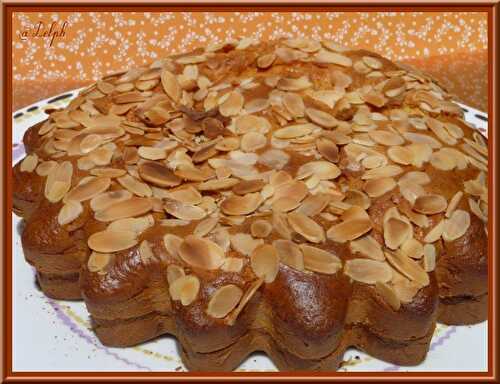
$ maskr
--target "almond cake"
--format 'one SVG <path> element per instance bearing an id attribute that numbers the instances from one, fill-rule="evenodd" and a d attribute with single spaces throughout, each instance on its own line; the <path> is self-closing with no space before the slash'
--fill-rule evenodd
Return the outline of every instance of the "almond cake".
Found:
<path id="1" fill-rule="evenodd" d="M 365 50 L 350 50 L 331 41 L 284 39 L 266 42 L 245 39 L 217 44 L 157 61 L 148 66 L 110 75 L 82 91 L 65 109 L 47 111 L 49 119 L 29 129 L 23 138 L 28 155 L 14 167 L 14 211 L 25 219 L 21 240 L 26 260 L 36 268 L 38 282 L 45 294 L 56 299 L 84 299 L 96 334 L 105 346 L 133 346 L 166 333 L 176 335 L 185 366 L 192 370 L 233 370 L 253 351 L 265 351 L 281 370 L 336 370 L 346 349 L 354 346 L 374 357 L 400 365 L 418 364 L 425 358 L 436 323 L 473 324 L 487 319 L 488 144 L 464 119 L 462 110 L 444 88 L 429 76 Z"/>

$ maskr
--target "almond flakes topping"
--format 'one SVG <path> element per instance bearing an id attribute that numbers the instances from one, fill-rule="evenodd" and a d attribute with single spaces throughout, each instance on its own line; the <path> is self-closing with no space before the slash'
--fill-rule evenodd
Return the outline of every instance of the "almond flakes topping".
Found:
<path id="1" fill-rule="evenodd" d="M 320 243 L 325 241 L 325 234 L 323 228 L 313 220 L 307 216 L 302 213 L 298 212 L 294 212 L 287 214 L 288 222 L 293 229 L 295 231 L 311 242 L 316 243 Z"/>
<path id="2" fill-rule="evenodd" d="M 392 277 L 392 272 L 390 266 L 385 262 L 366 259 L 352 259 L 345 262 L 344 271 L 345 274 L 357 282 L 368 284 L 375 284 L 378 282 L 384 283 L 389 281 Z"/>
<path id="3" fill-rule="evenodd" d="M 425 195 L 417 197 L 413 206 L 413 209 L 418 212 L 428 215 L 433 215 L 445 211 L 447 207 L 447 201 L 443 196 L 435 194 L 428 194 L 430 195 Z"/>
<path id="4" fill-rule="evenodd" d="M 229 284 L 221 287 L 217 289 L 210 299 L 208 303 L 206 312 L 210 316 L 217 318 L 223 318 L 227 316 L 237 305 L 242 298 L 243 292 L 239 287 L 233 284 Z"/>
<path id="5" fill-rule="evenodd" d="M 228 215 L 247 215 L 253 213 L 259 206 L 262 202 L 261 194 L 257 193 L 250 193 L 243 196 L 234 195 L 227 198 L 220 205 L 222 212 Z"/>
<path id="6" fill-rule="evenodd" d="M 303 256 L 304 267 L 309 270 L 320 273 L 329 274 L 334 274 L 343 267 L 340 259 L 332 253 L 319 248 L 304 244 L 300 244 L 300 249 L 302 250 Z"/>
<path id="7" fill-rule="evenodd" d="M 173 300 L 179 300 L 183 306 L 189 305 L 195 301 L 198 295 L 199 290 L 200 286 L 200 282 L 198 278 L 194 275 L 188 275 L 184 276 L 180 276 L 171 283 L 169 287 L 169 291 L 170 295 Z"/>
<path id="8" fill-rule="evenodd" d="M 258 278 L 262 278 L 266 283 L 270 283 L 274 281 L 279 270 L 279 259 L 278 254 L 275 248 L 271 245 L 267 244 L 263 244 L 254 249 L 251 255 L 250 260 L 250 264 L 254 273 Z"/>
<path id="9" fill-rule="evenodd" d="M 448 242 L 453 241 L 461 237 L 466 233 L 470 226 L 470 216 L 469 212 L 462 210 L 457 209 L 451 214 L 450 218 L 444 220 L 444 224 L 442 236 L 443 240 Z"/>
<path id="10" fill-rule="evenodd" d="M 224 260 L 224 251 L 215 243 L 207 239 L 197 237 L 193 235 L 188 235 L 181 244 L 178 251 L 181 259 L 193 267 L 208 270 L 218 269 L 222 264 Z"/>
<path id="11" fill-rule="evenodd" d="M 132 247 L 138 243 L 136 235 L 133 231 L 114 231 L 104 230 L 106 231 L 97 232 L 91 235 L 88 239 L 88 244 L 89 248 L 95 251 L 102 253 L 111 253 L 121 251 Z"/>
<path id="12" fill-rule="evenodd" d="M 119 201 L 109 205 L 106 204 L 106 207 L 101 210 L 95 212 L 94 216 L 97 221 L 109 222 L 125 218 L 139 216 L 149 212 L 152 208 L 152 203 L 150 199 L 136 197 L 132 197 L 124 200 L 118 199 L 113 199 L 113 201 L 119 200 Z"/>
<path id="13" fill-rule="evenodd" d="M 327 232 L 327 236 L 330 240 L 341 243 L 344 243 L 351 240 L 354 240 L 363 235 L 372 229 L 372 225 L 371 220 L 367 219 L 356 219 L 352 220 L 345 221 L 339 224 L 333 225 Z"/>

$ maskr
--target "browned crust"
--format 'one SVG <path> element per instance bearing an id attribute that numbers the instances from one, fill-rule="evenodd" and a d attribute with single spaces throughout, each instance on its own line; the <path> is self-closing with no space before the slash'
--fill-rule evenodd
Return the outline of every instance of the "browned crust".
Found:
<path id="1" fill-rule="evenodd" d="M 36 276 L 40 287 L 45 295 L 53 299 L 66 300 L 81 300 L 81 294 L 79 282 L 79 273 L 59 274 L 53 274 L 38 272 Z"/>

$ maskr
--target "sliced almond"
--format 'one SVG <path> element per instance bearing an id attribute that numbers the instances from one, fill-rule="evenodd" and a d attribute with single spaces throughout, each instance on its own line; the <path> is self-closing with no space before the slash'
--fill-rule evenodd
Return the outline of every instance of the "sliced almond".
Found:
<path id="1" fill-rule="evenodd" d="M 321 213 L 327 206 L 331 199 L 331 195 L 324 193 L 317 193 L 319 194 L 309 196 L 304 200 L 302 202 L 300 206 L 297 211 L 306 215 L 307 216 L 312 217 L 316 215 Z"/>
<path id="2" fill-rule="evenodd" d="M 454 211 L 458 205 L 463 195 L 463 191 L 459 191 L 455 193 L 455 194 L 451 199 L 446 210 L 445 217 L 449 218 Z"/>
<path id="3" fill-rule="evenodd" d="M 429 145 L 432 149 L 436 149 L 442 147 L 442 144 L 437 140 L 435 138 L 428 135 L 412 132 L 405 132 L 401 134 L 403 135 L 403 137 L 407 140 L 414 143 L 423 143 Z"/>
<path id="4" fill-rule="evenodd" d="M 246 256 L 250 256 L 254 249 L 259 246 L 263 244 L 263 239 L 254 239 L 249 235 L 245 233 L 238 233 L 230 236 L 230 242 L 232 249 Z"/>
<path id="5" fill-rule="evenodd" d="M 298 94 L 289 92 L 284 94 L 283 99 L 283 104 L 290 113 L 294 118 L 304 116 L 305 106 L 302 97 Z"/>
<path id="6" fill-rule="evenodd" d="M 207 308 L 207 314 L 215 318 L 223 318 L 227 316 L 237 305 L 241 299 L 243 292 L 239 287 L 233 284 L 229 284 L 221 287 L 213 294 L 208 303 Z"/>
<path id="7" fill-rule="evenodd" d="M 220 246 L 213 242 L 207 239 L 197 237 L 192 235 L 188 235 L 181 244 L 178 251 L 181 258 L 192 267 L 210 270 L 218 269 L 222 264 L 224 259 L 224 252 Z"/>
<path id="8" fill-rule="evenodd" d="M 402 173 L 403 171 L 401 167 L 396 165 L 389 165 L 381 167 L 367 170 L 361 177 L 363 180 L 380 179 L 378 178 L 392 177 L 396 176 Z"/>
<path id="9" fill-rule="evenodd" d="M 25 157 L 21 163 L 20 167 L 20 171 L 23 172 L 28 172 L 30 173 L 34 171 L 38 164 L 38 156 L 35 154 L 30 154 Z"/>
<path id="10" fill-rule="evenodd" d="M 158 186 L 163 187 L 172 187 L 176 186 L 180 184 L 182 180 L 177 176 L 169 169 L 163 165 L 155 162 L 148 161 L 143 163 L 139 165 L 138 170 L 140 177 L 146 181 Z"/>
<path id="11" fill-rule="evenodd" d="M 373 179 L 366 181 L 363 188 L 366 193 L 371 197 L 379 197 L 394 189 L 397 185 L 393 177 L 384 177 L 383 178 Z"/>
<path id="12" fill-rule="evenodd" d="M 50 202 L 54 203 L 60 201 L 71 188 L 71 183 L 73 172 L 73 167 L 72 163 L 68 161 L 65 161 L 57 165 L 53 172 L 49 174 L 46 180 L 45 187 L 45 196 Z"/>
<path id="13" fill-rule="evenodd" d="M 438 138 L 445 143 L 451 145 L 455 145 L 458 141 L 452 136 L 449 133 L 442 122 L 436 119 L 429 117 L 428 117 L 426 121 L 427 126 L 431 129 Z"/>
<path id="14" fill-rule="evenodd" d="M 265 134 L 269 131 L 270 127 L 270 123 L 266 118 L 258 116 L 250 115 L 244 115 L 236 118 L 234 125 L 238 134 L 244 134 L 252 131 L 256 131 Z"/>
<path id="15" fill-rule="evenodd" d="M 384 93 L 387 97 L 396 97 L 398 96 L 406 90 L 406 85 L 404 80 L 400 77 L 391 77 L 385 84 L 383 89 Z"/>
<path id="16" fill-rule="evenodd" d="M 302 250 L 304 263 L 304 267 L 309 270 L 320 273 L 329 274 L 334 274 L 342 268 L 342 262 L 337 256 L 332 253 L 316 247 L 310 246 L 305 244 L 301 244 L 300 249 Z"/>
<path id="17" fill-rule="evenodd" d="M 481 207 L 477 201 L 469 197 L 468 201 L 471 212 L 479 218 L 484 222 L 488 222 L 488 217 L 487 212 L 483 212 L 482 208 Z"/>
<path id="18" fill-rule="evenodd" d="M 185 272 L 183 268 L 178 265 L 172 264 L 167 267 L 167 281 L 170 286 L 173 282 L 182 277 L 185 276 Z"/>
<path id="19" fill-rule="evenodd" d="M 83 206 L 79 202 L 75 201 L 67 201 L 62 207 L 59 213 L 57 219 L 60 226 L 65 225 L 77 219 L 83 211 Z"/>
<path id="20" fill-rule="evenodd" d="M 178 189 L 171 191 L 167 193 L 167 197 L 181 202 L 190 205 L 199 205 L 202 201 L 202 195 L 192 186 L 188 186 L 186 187 L 182 187 Z M 163 198 L 165 196 L 159 196 Z"/>
<path id="21" fill-rule="evenodd" d="M 365 102 L 378 108 L 382 108 L 387 102 L 388 101 L 381 92 L 373 90 L 371 90 L 360 95 Z"/>
<path id="22" fill-rule="evenodd" d="M 412 171 L 406 173 L 398 179 L 398 184 L 404 183 L 405 182 L 423 185 L 430 183 L 430 178 L 427 174 L 427 173 L 419 171 Z"/>
<path id="23" fill-rule="evenodd" d="M 384 230 L 384 237 L 385 243 L 387 247 L 394 250 L 398 248 L 402 244 L 412 236 L 412 228 L 410 224 L 402 220 L 395 218 L 390 218 L 386 221 L 385 221 L 383 226 Z"/>
<path id="24" fill-rule="evenodd" d="M 444 229 L 444 224 L 445 222 L 446 221 L 442 220 L 437 224 L 426 234 L 424 238 L 424 242 L 428 243 L 432 243 L 440 239 L 443 233 Z"/>
<path id="25" fill-rule="evenodd" d="M 326 112 L 313 108 L 306 108 L 305 111 L 306 116 L 314 123 L 315 123 L 322 127 L 327 128 L 332 128 L 338 126 L 338 120 L 333 116 Z"/>
<path id="26" fill-rule="evenodd" d="M 420 196 L 424 196 L 426 193 L 423 187 L 420 185 L 414 182 L 410 181 L 406 181 L 404 182 L 399 182 L 400 192 L 403 197 L 413 205 L 415 204 L 416 199 L 420 197 Z"/>
<path id="27" fill-rule="evenodd" d="M 445 219 L 444 224 L 442 236 L 443 240 L 448 242 L 453 241 L 463 236 L 469 228 L 470 224 L 470 216 L 469 212 L 462 210 L 455 210 L 451 215 L 449 219 Z"/>
<path id="28" fill-rule="evenodd" d="M 265 220 L 256 220 L 254 221 L 253 221 L 250 228 L 252 236 L 258 238 L 265 238 L 269 236 L 272 231 L 272 224 Z"/>
<path id="29" fill-rule="evenodd" d="M 242 270 L 244 263 L 244 259 L 240 258 L 232 257 L 228 257 L 224 259 L 224 263 L 222 264 L 221 269 L 226 272 L 229 272 L 238 273 Z"/>
<path id="30" fill-rule="evenodd" d="M 126 170 L 122 169 L 112 168 L 95 168 L 90 170 L 90 174 L 97 177 L 112 178 L 117 178 L 122 176 L 126 174 Z"/>
<path id="31" fill-rule="evenodd" d="M 103 143 L 103 139 L 100 135 L 94 134 L 90 134 L 86 136 L 80 141 L 80 149 L 81 153 L 86 154 L 92 151 L 97 148 Z"/>
<path id="32" fill-rule="evenodd" d="M 80 202 L 88 200 L 102 193 L 108 189 L 112 181 L 108 178 L 102 177 L 94 177 L 90 179 L 90 180 L 75 187 L 71 190 L 68 193 L 65 197 L 65 201 L 71 201 Z"/>
<path id="33" fill-rule="evenodd" d="M 242 108 L 244 103 L 244 98 L 240 93 L 236 91 L 232 91 L 224 101 L 219 106 L 219 112 L 224 116 L 234 116 L 238 115 Z"/>
<path id="34" fill-rule="evenodd" d="M 352 61 L 349 57 L 342 54 L 321 49 L 314 57 L 314 61 L 319 63 L 332 64 L 338 65 L 344 67 L 352 67 Z"/>
<path id="35" fill-rule="evenodd" d="M 290 240 L 278 239 L 273 242 L 273 245 L 276 250 L 278 255 L 281 262 L 291 267 L 300 271 L 304 271 L 304 259 L 303 254 L 300 248 L 297 244 Z"/>
<path id="36" fill-rule="evenodd" d="M 369 137 L 374 141 L 379 144 L 387 146 L 399 146 L 404 143 L 404 139 L 399 135 L 395 133 L 390 131 L 380 130 L 376 130 L 368 132 Z"/>
<path id="37" fill-rule="evenodd" d="M 253 152 L 266 146 L 267 142 L 267 138 L 262 134 L 258 132 L 248 132 L 242 136 L 240 146 L 242 151 L 249 152 Z"/>
<path id="38" fill-rule="evenodd" d="M 226 319 L 226 323 L 230 325 L 234 324 L 238 316 L 242 311 L 247 304 L 255 294 L 262 284 L 264 279 L 258 279 L 253 282 L 244 294 L 236 308 L 229 315 Z"/>
<path id="39" fill-rule="evenodd" d="M 390 252 L 385 253 L 387 259 L 392 266 L 398 271 L 410 279 L 418 284 L 423 287 L 428 285 L 430 281 L 428 275 L 425 271 L 417 262 L 399 252 L 394 253 Z"/>
<path id="40" fill-rule="evenodd" d="M 439 213 L 445 211 L 447 207 L 447 201 L 443 196 L 435 194 L 428 194 L 430 195 L 419 196 L 415 201 L 413 208 L 416 211 L 427 215 L 431 215 Z"/>
<path id="41" fill-rule="evenodd" d="M 257 193 L 250 193 L 243 196 L 234 195 L 227 198 L 221 203 L 221 209 L 225 214 L 230 215 L 247 215 L 253 213 L 259 206 L 262 202 L 261 194 Z"/>
<path id="42" fill-rule="evenodd" d="M 331 162 L 337 163 L 339 160 L 339 151 L 337 146 L 333 141 L 326 138 L 318 138 L 316 141 L 316 146 L 318 150 L 319 153 L 327 160 Z"/>
<path id="43" fill-rule="evenodd" d="M 139 216 L 144 214 L 148 212 L 152 209 L 152 203 L 150 199 L 144 198 L 133 197 L 125 200 L 121 200 L 111 205 L 107 205 L 104 209 L 95 212 L 95 219 L 99 221 L 109 222 L 125 218 Z"/>
<path id="44" fill-rule="evenodd" d="M 293 125 L 278 129 L 278 130 L 274 131 L 273 135 L 277 138 L 282 139 L 292 139 L 305 136 L 311 133 L 315 127 L 315 125 L 305 123 L 307 124 L 299 124 Z"/>
<path id="45" fill-rule="evenodd" d="M 88 239 L 88 244 L 89 248 L 95 251 L 102 253 L 111 253 L 121 251 L 132 247 L 138 243 L 136 235 L 133 231 L 112 231 L 104 230 L 106 231 L 97 232 L 91 235 Z"/>
<path id="46" fill-rule="evenodd" d="M 232 192 L 238 195 L 247 195 L 245 194 L 261 191 L 265 184 L 262 180 L 243 180 L 238 183 L 232 188 Z"/>
<path id="47" fill-rule="evenodd" d="M 334 164 L 329 162 L 319 160 L 321 161 L 312 161 L 304 164 L 300 166 L 297 172 L 297 179 L 303 179 L 310 176 L 315 175 L 321 180 L 329 180 L 337 178 L 341 173 L 340 169 Z"/>
<path id="48" fill-rule="evenodd" d="M 453 170 L 457 165 L 457 163 L 454 156 L 453 156 L 448 152 L 442 149 L 437 151 L 431 154 L 430 161 L 431 165 L 435 168 L 440 170 L 447 171 Z"/>
<path id="49" fill-rule="evenodd" d="M 143 197 L 152 197 L 152 191 L 150 187 L 146 184 L 141 182 L 137 179 L 129 175 L 125 175 L 116 179 L 121 185 L 132 193 L 138 196 Z"/>
<path id="50" fill-rule="evenodd" d="M 274 281 L 279 270 L 279 259 L 278 254 L 275 248 L 271 245 L 267 244 L 264 244 L 254 249 L 250 258 L 250 263 L 253 271 L 258 278 L 262 278 L 266 283 L 270 283 Z"/>
<path id="51" fill-rule="evenodd" d="M 322 226 L 318 224 L 313 220 L 307 216 L 302 213 L 298 212 L 293 212 L 288 214 L 288 222 L 293 229 L 295 231 L 311 242 L 316 243 L 320 243 L 325 241 L 325 234 Z"/>
<path id="52" fill-rule="evenodd" d="M 385 283 L 392 279 L 392 272 L 390 266 L 385 262 L 367 259 L 352 259 L 345 262 L 344 273 L 355 281 L 367 284 L 375 284 L 378 282 Z"/>
<path id="53" fill-rule="evenodd" d="M 339 224 L 333 225 L 327 232 L 327 236 L 330 240 L 341 243 L 352 240 L 356 239 L 366 233 L 372 229 L 372 222 L 368 219 L 356 219 L 343 222 Z"/>
<path id="54" fill-rule="evenodd" d="M 429 144 L 425 143 L 413 143 L 404 147 L 412 153 L 412 164 L 417 167 L 422 167 L 424 163 L 428 162 L 431 158 L 432 154 L 432 149 Z M 411 159 L 408 155 L 407 160 Z"/>
<path id="55" fill-rule="evenodd" d="M 149 160 L 158 160 L 165 159 L 166 157 L 166 153 L 165 149 L 161 148 L 144 146 L 142 146 L 138 148 L 138 155 L 143 158 Z"/>
<path id="56" fill-rule="evenodd" d="M 209 217 L 204 220 L 199 222 L 195 228 L 193 232 L 194 236 L 202 237 L 206 235 L 212 231 L 218 223 L 219 219 L 218 217 Z"/>
<path id="57" fill-rule="evenodd" d="M 104 253 L 92 252 L 87 262 L 87 268 L 90 272 L 94 273 L 99 272 L 104 272 L 112 260 L 112 255 L 108 253 Z"/>
<path id="58" fill-rule="evenodd" d="M 57 165 L 57 162 L 52 160 L 48 160 L 50 161 L 44 161 L 39 164 L 36 169 L 36 173 L 40 176 L 46 176 L 54 170 Z"/>
<path id="59" fill-rule="evenodd" d="M 312 83 L 309 81 L 308 76 L 303 76 L 299 78 L 280 78 L 276 85 L 278 89 L 285 91 L 297 91 L 304 90 L 311 87 Z"/>
<path id="60" fill-rule="evenodd" d="M 359 253 L 364 256 L 371 259 L 381 261 L 386 260 L 381 246 L 371 235 L 366 235 L 350 242 L 350 248 L 353 253 Z"/>
<path id="61" fill-rule="evenodd" d="M 400 251 L 405 255 L 413 259 L 421 259 L 424 254 L 424 246 L 417 240 L 413 238 L 408 238 L 401 246 Z"/>
<path id="62" fill-rule="evenodd" d="M 113 155 L 114 152 L 108 148 L 104 147 L 100 147 L 92 151 L 88 154 L 89 159 L 96 165 L 102 166 L 107 165 L 111 162 Z"/>
<path id="63" fill-rule="evenodd" d="M 163 69 L 161 76 L 161 82 L 164 90 L 167 95 L 176 103 L 180 101 L 182 93 L 182 89 L 175 75 L 166 69 Z"/>
<path id="64" fill-rule="evenodd" d="M 371 204 L 371 200 L 367 195 L 360 191 L 355 189 L 350 189 L 345 192 L 345 197 L 343 203 L 347 204 L 351 206 L 355 206 L 360 207 L 363 211 L 369 208 Z M 348 220 L 347 218 L 343 218 L 343 220 Z M 359 211 L 355 213 L 359 213 Z"/>
<path id="65" fill-rule="evenodd" d="M 147 229 L 153 226 L 155 222 L 152 215 L 142 216 L 144 217 L 134 218 L 126 218 L 117 220 L 110 223 L 107 228 L 108 230 L 117 231 L 131 231 L 135 232 L 138 236 L 144 232 Z"/>
<path id="66" fill-rule="evenodd" d="M 369 67 L 373 69 L 381 69 L 383 65 L 381 61 L 374 57 L 370 56 L 363 56 L 362 59 L 365 64 Z"/>
<path id="67" fill-rule="evenodd" d="M 199 184 L 197 187 L 199 191 L 214 191 L 228 189 L 233 187 L 239 183 L 238 179 L 232 178 L 226 178 L 228 179 L 223 179 L 209 180 Z"/>
<path id="68" fill-rule="evenodd" d="M 276 59 L 276 55 L 274 53 L 270 53 L 258 57 L 257 60 L 257 66 L 262 69 L 266 69 L 269 68 Z"/>
<path id="69" fill-rule="evenodd" d="M 163 236 L 163 243 L 166 250 L 169 254 L 175 258 L 179 257 L 179 250 L 181 243 L 182 245 L 183 240 L 182 238 L 176 235 L 169 233 L 168 233 Z"/>
<path id="70" fill-rule="evenodd" d="M 112 191 L 100 194 L 91 199 L 90 206 L 93 211 L 99 211 L 103 210 L 116 203 L 130 199 L 133 195 L 131 193 L 125 190 L 115 190 L 117 191 Z"/>
<path id="71" fill-rule="evenodd" d="M 199 220 L 203 219 L 206 215 L 206 211 L 199 207 L 194 205 L 186 204 L 180 201 L 168 198 L 164 200 L 164 208 L 166 212 L 175 217 L 179 219 L 191 221 L 192 220 Z"/>
<path id="72" fill-rule="evenodd" d="M 173 173 L 178 177 L 190 181 L 195 181 L 200 182 L 205 181 L 213 177 L 215 173 L 211 170 L 206 168 L 197 168 L 193 166 L 179 166 Z"/>
<path id="73" fill-rule="evenodd" d="M 399 299 L 403 303 L 408 303 L 412 302 L 415 296 L 421 288 L 422 286 L 408 279 L 393 269 L 393 276 L 392 287 Z M 394 278 L 395 275 L 398 278 Z"/>
<path id="74" fill-rule="evenodd" d="M 423 249 L 424 253 L 423 262 L 423 267 L 426 272 L 431 272 L 435 269 L 436 263 L 436 249 L 434 245 L 432 244 L 425 244 Z"/>
<path id="75" fill-rule="evenodd" d="M 183 306 L 189 305 L 196 300 L 200 287 L 200 282 L 198 278 L 194 275 L 189 275 L 185 276 L 182 276 L 176 279 L 171 283 L 169 287 L 169 291 L 170 295 L 173 300 L 180 300 Z"/>
<path id="76" fill-rule="evenodd" d="M 387 154 L 389 158 L 390 159 L 394 162 L 398 164 L 406 165 L 413 164 L 414 160 L 414 154 L 411 150 L 406 147 L 400 146 L 392 146 L 387 150 Z"/>

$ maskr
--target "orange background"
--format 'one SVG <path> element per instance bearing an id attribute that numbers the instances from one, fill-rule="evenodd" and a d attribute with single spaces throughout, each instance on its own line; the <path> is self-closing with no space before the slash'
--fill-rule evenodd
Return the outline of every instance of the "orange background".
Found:
<path id="1" fill-rule="evenodd" d="M 228 12 L 177 12 L 49 13 L 14 13 L 13 18 L 13 91 L 14 109 L 67 90 L 85 85 L 108 73 L 147 63 L 161 57 L 218 41 L 246 36 L 268 39 L 284 36 L 306 36 L 318 39 L 331 39 L 348 46 L 373 50 L 391 59 L 413 64 L 433 75 L 464 103 L 487 111 L 487 14 L 463 12 Z M 64 20 L 69 23 L 64 37 L 55 38 L 52 48 L 49 38 L 33 37 L 22 40 L 21 33 L 41 21 L 47 26 L 54 21 L 61 27 Z"/>

